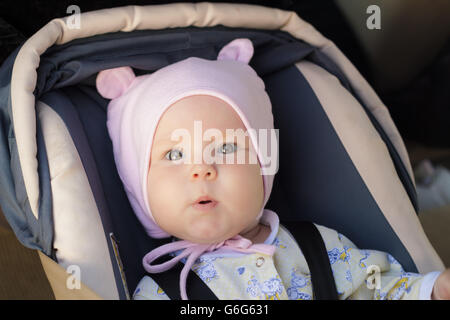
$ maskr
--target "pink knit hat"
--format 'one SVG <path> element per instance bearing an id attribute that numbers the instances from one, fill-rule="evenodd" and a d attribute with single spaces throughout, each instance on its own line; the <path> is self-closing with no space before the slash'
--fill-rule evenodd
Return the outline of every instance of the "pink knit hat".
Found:
<path id="1" fill-rule="evenodd" d="M 217 60 L 207 60 L 195 57 L 191 57 L 163 68 L 151 74 L 137 77 L 129 66 L 105 70 L 99 73 L 96 83 L 98 92 L 105 98 L 111 99 L 107 111 L 107 127 L 113 146 L 114 157 L 119 175 L 124 185 L 127 195 L 136 215 L 151 237 L 162 238 L 171 236 L 156 224 L 151 212 L 147 195 L 147 180 L 152 142 L 159 120 L 168 107 L 184 97 L 201 94 L 211 95 L 224 100 L 236 111 L 249 132 L 250 138 L 257 153 L 264 184 L 264 203 L 259 218 L 262 214 L 271 192 L 274 174 L 266 174 L 267 167 L 261 165 L 263 156 L 258 146 L 257 129 L 273 129 L 273 119 L 271 102 L 265 90 L 264 82 L 248 64 L 253 54 L 252 42 L 248 39 L 236 39 L 228 44 L 219 52 Z"/>

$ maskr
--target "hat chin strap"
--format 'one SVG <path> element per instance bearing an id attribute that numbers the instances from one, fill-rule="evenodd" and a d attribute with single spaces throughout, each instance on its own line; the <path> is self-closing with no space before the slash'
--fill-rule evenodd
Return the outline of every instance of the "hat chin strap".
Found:
<path id="1" fill-rule="evenodd" d="M 188 300 L 186 292 L 186 282 L 187 276 L 192 266 L 200 255 L 206 252 L 212 252 L 220 248 L 225 248 L 244 253 L 260 253 L 272 256 L 276 250 L 275 246 L 266 244 L 253 244 L 250 240 L 238 235 L 237 235 L 227 240 L 213 244 L 198 244 L 183 240 L 166 244 L 155 249 L 146 254 L 143 259 L 143 265 L 145 270 L 150 273 L 158 273 L 163 272 L 172 268 L 182 259 L 187 257 L 185 265 L 180 274 L 180 293 L 183 300 Z M 184 250 L 179 254 L 166 262 L 156 265 L 150 264 L 159 257 L 179 251 L 179 250 Z"/>

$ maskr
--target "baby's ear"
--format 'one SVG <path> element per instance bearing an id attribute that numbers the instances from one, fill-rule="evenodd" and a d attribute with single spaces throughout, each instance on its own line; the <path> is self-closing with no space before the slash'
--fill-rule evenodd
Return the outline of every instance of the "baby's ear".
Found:
<path id="1" fill-rule="evenodd" d="M 232 41 L 226 45 L 222 48 L 218 55 L 217 60 L 225 60 L 240 61 L 248 64 L 252 57 L 254 53 L 254 49 L 251 40 L 244 38 L 239 38 L 241 39 L 236 39 Z"/>
<path id="2" fill-rule="evenodd" d="M 120 96 L 125 92 L 136 77 L 132 69 L 127 66 L 104 70 L 99 73 L 96 79 L 96 86 L 98 91 L 102 97 L 109 99 L 114 99 Z"/>

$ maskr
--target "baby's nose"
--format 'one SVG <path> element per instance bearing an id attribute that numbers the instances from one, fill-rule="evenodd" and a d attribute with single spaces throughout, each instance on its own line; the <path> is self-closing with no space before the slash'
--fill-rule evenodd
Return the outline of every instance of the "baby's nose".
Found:
<path id="1" fill-rule="evenodd" d="M 194 180 L 203 179 L 212 180 L 216 178 L 217 173 L 215 168 L 211 165 L 203 164 L 198 164 L 193 166 L 191 173 L 191 180 L 196 181 Z"/>

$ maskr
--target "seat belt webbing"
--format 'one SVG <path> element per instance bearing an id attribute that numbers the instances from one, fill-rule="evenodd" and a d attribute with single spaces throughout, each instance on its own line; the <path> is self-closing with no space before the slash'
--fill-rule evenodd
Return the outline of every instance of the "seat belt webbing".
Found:
<path id="1" fill-rule="evenodd" d="M 310 271 L 314 298 L 316 300 L 338 300 L 337 290 L 327 251 L 321 235 L 313 223 L 306 221 L 291 221 L 283 226 L 289 225 L 288 229 L 296 240 L 307 262 Z"/>

